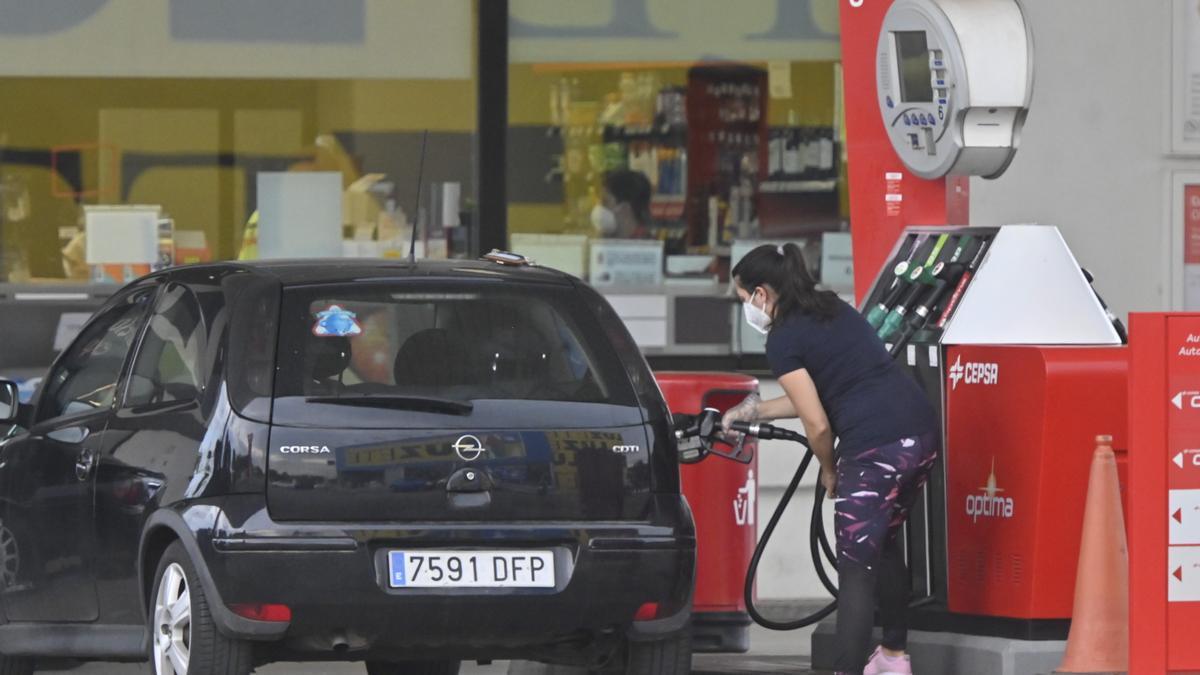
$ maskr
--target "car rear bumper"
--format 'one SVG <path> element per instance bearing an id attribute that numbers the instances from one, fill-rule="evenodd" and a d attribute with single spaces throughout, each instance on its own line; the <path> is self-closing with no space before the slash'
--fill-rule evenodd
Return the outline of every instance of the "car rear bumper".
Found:
<path id="1" fill-rule="evenodd" d="M 695 535 L 686 505 L 676 496 L 676 505 L 661 509 L 650 522 L 478 524 L 369 524 L 275 523 L 263 508 L 245 517 L 249 502 L 228 505 L 210 539 L 201 541 L 200 550 L 223 604 L 282 603 L 291 608 L 292 621 L 275 635 L 226 626 L 224 632 L 241 637 L 278 640 L 275 649 L 317 657 L 399 654 L 410 658 L 451 653 L 462 658 L 540 657 L 549 660 L 590 660 L 602 657 L 619 639 L 651 640 L 685 631 L 689 617 L 695 565 Z M 398 549 L 523 549 L 555 551 L 556 587 L 551 589 L 393 589 L 387 585 L 387 550 Z M 659 610 L 654 620 L 633 622 L 634 616 L 644 603 L 657 603 Z"/>

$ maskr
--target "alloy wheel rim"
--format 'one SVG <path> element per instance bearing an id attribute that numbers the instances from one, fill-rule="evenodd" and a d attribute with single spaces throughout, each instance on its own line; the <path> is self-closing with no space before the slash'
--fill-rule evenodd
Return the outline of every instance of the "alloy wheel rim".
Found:
<path id="1" fill-rule="evenodd" d="M 156 675 L 186 675 L 190 656 L 191 632 L 191 616 L 190 595 L 186 575 L 179 563 L 171 563 L 164 571 L 159 583 L 159 589 L 155 599 L 152 629 L 153 633 L 154 668 Z"/>

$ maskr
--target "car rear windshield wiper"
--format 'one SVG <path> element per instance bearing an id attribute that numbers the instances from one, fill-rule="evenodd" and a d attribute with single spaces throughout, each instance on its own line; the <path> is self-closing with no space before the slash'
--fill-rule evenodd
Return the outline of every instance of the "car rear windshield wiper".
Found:
<path id="1" fill-rule="evenodd" d="M 454 399 L 433 397 L 398 395 L 352 395 L 348 396 L 316 396 L 306 397 L 306 402 L 315 403 L 377 407 L 445 413 L 463 415 L 470 414 L 473 410 L 473 402 Z"/>

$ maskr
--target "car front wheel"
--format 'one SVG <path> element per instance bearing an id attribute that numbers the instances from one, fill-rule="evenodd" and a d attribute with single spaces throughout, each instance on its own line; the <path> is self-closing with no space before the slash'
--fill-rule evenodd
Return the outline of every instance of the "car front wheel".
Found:
<path id="1" fill-rule="evenodd" d="M 228 639 L 219 633 L 213 621 L 205 594 L 199 583 L 195 568 L 181 543 L 175 542 L 168 547 L 158 565 L 148 614 L 152 639 L 150 658 L 154 675 L 248 675 L 252 666 L 252 647 L 248 642 Z"/>

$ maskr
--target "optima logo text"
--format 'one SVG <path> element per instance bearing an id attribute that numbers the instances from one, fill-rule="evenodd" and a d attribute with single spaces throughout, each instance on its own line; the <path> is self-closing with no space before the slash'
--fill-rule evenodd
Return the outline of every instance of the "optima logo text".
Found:
<path id="1" fill-rule="evenodd" d="M 326 446 L 310 446 L 290 445 L 290 446 L 280 446 L 280 452 L 286 454 L 328 454 L 332 451 Z"/>
<path id="2" fill-rule="evenodd" d="M 993 460 L 991 472 L 984 487 L 979 488 L 982 494 L 967 494 L 965 507 L 967 515 L 972 518 L 972 522 L 978 522 L 979 517 L 1009 519 L 1013 517 L 1014 509 L 1014 500 L 1010 497 L 1005 497 L 1001 495 L 1004 490 L 998 487 Z"/>

